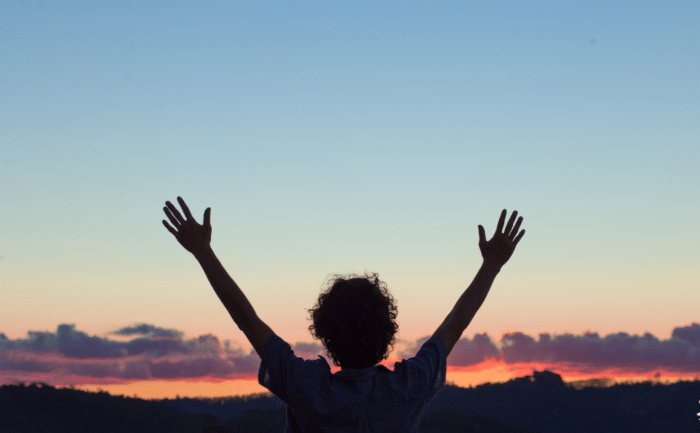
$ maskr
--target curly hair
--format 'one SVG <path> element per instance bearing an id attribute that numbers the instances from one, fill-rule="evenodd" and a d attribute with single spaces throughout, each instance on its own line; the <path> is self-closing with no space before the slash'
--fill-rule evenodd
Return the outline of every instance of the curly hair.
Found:
<path id="1" fill-rule="evenodd" d="M 369 274 L 365 273 L 363 277 L 356 274 L 340 275 L 336 274 L 328 278 L 315 306 L 309 310 L 312 323 L 309 328 L 313 338 L 322 341 L 335 365 L 348 369 L 359 369 L 371 367 L 388 357 L 395 343 L 395 335 L 398 331 L 396 302 L 389 292 L 385 283 L 380 281 L 376 273 Z"/>

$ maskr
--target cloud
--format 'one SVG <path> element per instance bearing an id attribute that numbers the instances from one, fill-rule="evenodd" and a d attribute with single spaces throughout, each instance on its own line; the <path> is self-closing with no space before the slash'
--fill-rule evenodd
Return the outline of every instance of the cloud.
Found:
<path id="1" fill-rule="evenodd" d="M 476 334 L 473 339 L 466 338 L 462 338 L 456 342 L 448 358 L 448 365 L 455 366 L 466 366 L 475 365 L 489 359 L 500 359 L 500 350 L 486 333 L 481 334 Z M 431 337 L 424 337 L 416 340 L 415 344 L 406 346 L 404 350 L 400 350 L 397 355 L 399 358 L 406 359 L 414 356 L 420 348 Z"/>
<path id="2" fill-rule="evenodd" d="M 150 324 L 142 323 L 137 325 L 122 328 L 116 331 L 111 332 L 111 334 L 123 336 L 140 335 L 155 337 L 176 337 L 181 338 L 184 334 L 180 331 L 172 329 L 161 328 Z"/>
<path id="3" fill-rule="evenodd" d="M 491 340 L 486 333 L 481 334 L 476 334 L 471 341 L 467 338 L 461 339 L 456 343 L 450 355 L 450 359 L 449 364 L 456 366 L 467 366 L 474 365 L 489 359 L 498 359 L 500 356 L 500 352 L 497 346 Z"/>
<path id="4" fill-rule="evenodd" d="M 694 323 L 690 325 L 674 328 L 670 339 L 661 340 L 649 333 L 639 336 L 620 332 L 601 337 L 596 333 L 587 332 L 582 335 L 565 334 L 561 335 L 539 334 L 538 339 L 520 332 L 505 333 L 498 344 L 485 333 L 475 335 L 473 339 L 461 338 L 455 345 L 448 358 L 448 366 L 472 366 L 488 360 L 500 361 L 508 364 L 529 363 L 552 364 L 577 364 L 593 370 L 602 370 L 610 368 L 628 369 L 640 372 L 653 371 L 660 368 L 680 372 L 700 372 L 700 324 Z M 429 337 L 423 337 L 405 349 L 398 352 L 398 356 L 405 359 L 414 355 Z"/>
<path id="5" fill-rule="evenodd" d="M 29 331 L 26 338 L 10 339 L 0 332 L 0 383 L 23 377 L 41 377 L 44 382 L 58 383 L 77 376 L 84 383 L 126 382 L 143 380 L 186 379 L 233 379 L 245 376 L 251 379 L 256 377 L 261 360 L 254 351 L 246 352 L 227 341 L 222 343 L 216 336 L 209 334 L 187 339 L 181 331 L 162 328 L 149 324 L 138 324 L 125 327 L 107 334 L 122 337 L 133 337 L 127 341 L 117 341 L 108 337 L 90 335 L 76 329 L 74 324 L 60 324 L 54 332 Z M 485 333 L 461 339 L 456 343 L 448 359 L 449 366 L 472 366 L 487 360 L 494 360 L 509 364 L 526 363 L 579 365 L 588 370 L 600 370 L 615 368 L 651 372 L 660 368 L 681 372 L 700 372 L 700 324 L 695 323 L 687 326 L 676 327 L 669 339 L 661 340 L 650 334 L 632 335 L 622 332 L 601 337 L 596 333 L 587 332 L 582 335 L 565 334 L 561 335 L 540 334 L 537 338 L 518 332 L 505 333 L 498 344 Z M 296 355 L 306 359 L 316 359 L 318 354 L 325 355 L 325 348 L 317 342 L 298 342 L 291 345 Z M 429 337 L 424 337 L 414 341 L 398 341 L 394 357 L 401 359 L 412 358 Z"/>
<path id="6" fill-rule="evenodd" d="M 580 336 L 569 334 L 554 336 L 547 334 L 540 334 L 538 340 L 519 332 L 505 334 L 501 340 L 502 360 L 508 363 L 528 362 L 559 363 L 579 363 L 602 368 L 628 368 L 640 371 L 648 371 L 661 368 L 682 372 L 700 372 L 700 325 L 694 324 L 687 326 L 674 328 L 671 339 L 660 340 L 648 332 L 641 336 L 628 334 L 623 332 L 608 335 L 602 338 L 596 333 L 587 332 Z"/>
<path id="7" fill-rule="evenodd" d="M 694 323 L 689 326 L 675 328 L 672 332 L 672 338 L 675 338 L 686 341 L 692 345 L 696 347 L 700 346 L 700 324 Z"/>
<path id="8" fill-rule="evenodd" d="M 0 340 L 0 349 L 19 348 L 32 352 L 43 353 L 57 351 L 69 357 L 85 358 L 90 357 L 119 357 L 125 355 L 119 343 L 95 336 L 90 336 L 83 332 L 75 330 L 75 324 L 60 324 L 55 333 L 46 332 L 28 331 L 28 339 L 8 340 L 4 339 Z"/>
<path id="9" fill-rule="evenodd" d="M 3 334 L 0 340 L 0 376 L 24 374 L 41 374 L 59 377 L 78 376 L 96 380 L 107 379 L 135 380 L 210 377 L 225 378 L 240 375 L 256 375 L 259 365 L 259 357 L 254 352 L 246 353 L 239 349 L 233 349 L 227 340 L 223 346 L 217 337 L 210 334 L 188 339 L 183 338 L 184 332 L 143 324 L 122 328 L 109 334 L 124 336 L 139 336 L 125 342 L 112 340 L 102 337 L 89 335 L 76 329 L 74 324 L 60 324 L 55 332 L 28 331 L 28 338 L 11 340 Z"/>

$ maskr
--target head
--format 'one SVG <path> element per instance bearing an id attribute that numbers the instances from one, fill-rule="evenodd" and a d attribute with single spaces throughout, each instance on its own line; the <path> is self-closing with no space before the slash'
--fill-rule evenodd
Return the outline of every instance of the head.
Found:
<path id="1" fill-rule="evenodd" d="M 363 277 L 355 274 L 345 275 L 334 275 L 328 279 L 314 307 L 309 310 L 312 322 L 309 329 L 313 337 L 322 341 L 335 365 L 347 369 L 360 369 L 374 366 L 382 360 L 387 358 L 393 347 L 398 326 L 396 322 L 397 312 L 396 302 L 388 291 L 386 284 L 380 281 L 376 273 L 370 274 L 365 273 Z"/>

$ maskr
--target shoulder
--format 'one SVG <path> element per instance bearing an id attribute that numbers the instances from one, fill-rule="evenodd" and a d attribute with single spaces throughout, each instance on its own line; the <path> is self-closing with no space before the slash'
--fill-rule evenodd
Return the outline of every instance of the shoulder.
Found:
<path id="1" fill-rule="evenodd" d="M 325 359 L 307 360 L 295 355 L 290 345 L 280 337 L 273 333 L 269 338 L 265 345 L 258 373 L 258 382 L 290 406 L 294 404 L 294 398 L 298 393 L 298 387 L 300 383 L 309 383 L 308 378 L 319 376 L 323 373 L 330 374 L 330 369 Z"/>
<path id="2" fill-rule="evenodd" d="M 446 349 L 445 345 L 441 339 L 435 336 L 433 336 L 423 343 L 420 349 L 414 358 L 425 359 L 433 359 L 437 358 L 437 362 L 445 362 L 447 356 Z"/>
<path id="3" fill-rule="evenodd" d="M 423 385 L 430 383 L 437 385 L 444 382 L 446 373 L 446 354 L 444 345 L 438 337 L 431 337 L 421 345 L 419 350 L 414 357 L 402 361 L 395 364 L 394 372 L 400 376 L 408 376 L 416 380 Z"/>
<path id="4" fill-rule="evenodd" d="M 288 380 L 295 376 L 299 375 L 312 370 L 330 371 L 330 367 L 325 359 L 320 356 L 316 359 L 310 360 L 304 359 L 296 355 L 290 344 L 277 335 L 273 333 L 266 341 L 261 359 L 261 369 L 267 370 L 271 373 L 277 374 Z"/>

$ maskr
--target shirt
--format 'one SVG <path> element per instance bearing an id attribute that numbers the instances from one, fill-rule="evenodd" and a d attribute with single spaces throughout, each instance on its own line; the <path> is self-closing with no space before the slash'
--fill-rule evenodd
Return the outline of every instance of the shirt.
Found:
<path id="1" fill-rule="evenodd" d="M 285 433 L 331 432 L 344 433 L 396 432 L 401 433 L 417 432 L 421 417 L 427 405 L 438 392 L 444 389 L 446 370 L 446 351 L 440 338 L 434 337 L 425 342 L 415 357 L 395 363 L 393 371 L 381 365 L 355 370 L 342 370 L 332 374 L 328 363 L 324 357 L 314 360 L 305 360 L 294 355 L 291 346 L 274 333 L 266 342 L 258 375 L 258 382 L 283 401 L 287 405 Z"/>

